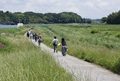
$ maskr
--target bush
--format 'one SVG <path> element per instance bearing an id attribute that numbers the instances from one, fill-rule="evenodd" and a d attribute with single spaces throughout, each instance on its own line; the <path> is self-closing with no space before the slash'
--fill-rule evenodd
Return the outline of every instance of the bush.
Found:
<path id="1" fill-rule="evenodd" d="M 115 47 L 114 46 L 110 44 L 104 44 L 105 48 L 106 47 L 110 49 Z"/>
<path id="2" fill-rule="evenodd" d="M 4 47 L 0 49 L 0 51 L 8 51 L 12 50 L 12 46 L 14 46 L 9 42 L 11 41 L 9 41 L 4 37 L 0 36 L 0 44 L 4 46 Z"/>
<path id="3" fill-rule="evenodd" d="M 86 53 L 82 52 L 80 58 L 83 59 L 84 59 L 86 55 L 84 54 Z"/>
<path id="4" fill-rule="evenodd" d="M 120 57 L 115 63 L 114 68 L 113 66 L 113 71 L 116 73 L 120 74 Z"/>
<path id="5" fill-rule="evenodd" d="M 117 34 L 116 37 L 119 38 L 120 38 L 120 34 Z"/>
<path id="6" fill-rule="evenodd" d="M 99 32 L 95 30 L 93 30 L 89 33 L 94 34 Z"/>

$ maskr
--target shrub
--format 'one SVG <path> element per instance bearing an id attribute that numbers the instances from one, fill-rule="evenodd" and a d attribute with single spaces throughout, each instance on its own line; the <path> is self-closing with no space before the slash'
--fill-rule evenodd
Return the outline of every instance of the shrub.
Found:
<path id="1" fill-rule="evenodd" d="M 113 71 L 116 73 L 120 74 L 120 57 L 115 63 L 114 68 L 113 66 Z"/>
<path id="2" fill-rule="evenodd" d="M 86 53 L 82 52 L 80 58 L 83 59 L 84 59 L 86 55 L 84 54 Z"/>
<path id="3" fill-rule="evenodd" d="M 110 44 L 104 44 L 105 48 L 106 47 L 110 49 L 115 47 L 114 46 Z"/>
<path id="4" fill-rule="evenodd" d="M 89 33 L 94 34 L 99 32 L 95 30 L 93 30 Z"/>
<path id="5" fill-rule="evenodd" d="M 120 34 L 117 34 L 116 37 L 119 38 L 120 38 Z"/>

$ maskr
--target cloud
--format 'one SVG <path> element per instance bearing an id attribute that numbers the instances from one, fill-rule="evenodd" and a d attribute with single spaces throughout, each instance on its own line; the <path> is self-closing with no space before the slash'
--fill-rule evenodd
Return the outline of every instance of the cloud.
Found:
<path id="1" fill-rule="evenodd" d="M 120 10 L 120 4 L 119 6 L 120 0 L 0 0 L 0 10 L 16 12 L 19 11 L 21 12 L 30 11 L 45 13 L 50 12 L 56 13 L 65 11 L 78 13 L 80 15 L 83 17 L 92 18 L 100 18 L 104 16 L 106 16 L 111 13 L 111 12 Z"/>

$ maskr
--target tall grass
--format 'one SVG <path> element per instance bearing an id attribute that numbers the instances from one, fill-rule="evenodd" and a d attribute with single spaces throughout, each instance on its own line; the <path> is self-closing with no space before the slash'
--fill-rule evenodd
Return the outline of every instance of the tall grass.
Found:
<path id="1" fill-rule="evenodd" d="M 73 81 L 73 80 L 72 76 L 68 74 L 65 70 L 59 67 L 55 62 L 52 57 L 47 54 L 43 52 L 38 48 L 35 46 L 24 37 L 21 35 L 19 35 L 23 33 L 20 33 L 21 31 L 15 33 L 18 33 L 19 33 L 19 34 L 15 36 L 3 36 L 7 39 L 5 39 L 5 43 L 8 40 L 11 46 L 12 47 L 5 50 L 7 51 L 1 51 L 0 49 L 0 81 Z M 9 50 L 9 49 L 13 49 L 14 50 Z M 4 42 L 4 41 L 0 40 L 3 42 Z M 7 48 L 7 43 L 6 46 Z"/>
<path id="2" fill-rule="evenodd" d="M 42 34 L 43 37 L 45 41 L 44 41 L 49 47 L 52 40 L 53 36 L 57 36 L 60 41 L 62 36 L 63 37 L 67 40 L 68 47 L 69 49 L 68 53 L 71 55 L 75 56 L 79 58 L 87 61 L 90 62 L 98 64 L 108 69 L 109 69 L 114 72 L 119 73 L 120 73 L 120 65 L 119 67 L 120 59 L 120 40 L 119 36 L 120 32 L 120 25 L 90 25 L 89 27 L 85 27 L 81 25 L 67 25 L 61 24 L 63 25 L 53 24 L 55 25 L 51 24 L 53 25 L 35 25 L 35 29 L 34 30 Z"/>

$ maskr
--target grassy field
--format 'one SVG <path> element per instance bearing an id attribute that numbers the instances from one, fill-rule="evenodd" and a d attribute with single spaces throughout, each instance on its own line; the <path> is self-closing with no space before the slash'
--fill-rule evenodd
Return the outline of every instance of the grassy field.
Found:
<path id="1" fill-rule="evenodd" d="M 23 36 L 26 30 L 26 28 L 17 29 L 13 28 L 15 29 L 0 29 L 0 33 L 2 33 L 2 35 L 0 37 L 0 43 L 4 44 L 5 47 L 4 48 L 0 48 L 0 81 L 73 81 L 73 80 L 72 76 L 68 74 L 65 70 L 59 67 L 55 62 L 52 57 L 47 54 L 43 52 L 38 48 L 35 46 L 30 42 L 29 42 L 27 38 Z"/>
<path id="2" fill-rule="evenodd" d="M 63 37 L 67 40 L 68 48 L 68 53 L 73 56 L 77 57 L 86 61 L 94 63 L 102 66 L 103 67 L 108 69 L 114 72 L 119 73 L 120 73 L 120 25 L 95 25 L 77 24 L 43 24 L 39 25 L 28 25 L 34 28 L 34 32 L 35 31 L 40 34 L 41 34 L 44 40 L 44 43 L 51 47 L 51 45 L 50 44 L 53 38 L 53 36 L 57 36 L 60 41 L 62 36 Z M 60 51 L 60 46 L 59 49 Z"/>

